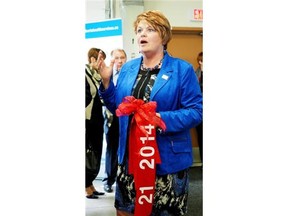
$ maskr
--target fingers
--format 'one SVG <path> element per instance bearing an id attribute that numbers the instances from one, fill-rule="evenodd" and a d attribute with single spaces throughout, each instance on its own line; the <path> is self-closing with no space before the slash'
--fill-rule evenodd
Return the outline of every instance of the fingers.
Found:
<path id="1" fill-rule="evenodd" d="M 104 60 L 102 52 L 100 50 L 97 60 L 97 65 L 100 70 L 103 68 L 109 67 L 113 68 L 114 62 L 115 64 L 115 60 L 113 57 L 111 60 L 109 66 L 107 66 Z"/>
<path id="2" fill-rule="evenodd" d="M 113 57 L 110 62 L 110 67 L 114 67 L 113 66 L 115 62 L 115 59 Z"/>
<path id="3" fill-rule="evenodd" d="M 102 67 L 105 66 L 104 58 L 103 55 L 102 51 L 100 51 L 97 58 L 96 65 L 97 70 L 101 70 Z"/>
<path id="4" fill-rule="evenodd" d="M 98 62 L 102 59 L 103 61 L 103 55 L 102 51 L 99 51 L 97 61 Z"/>

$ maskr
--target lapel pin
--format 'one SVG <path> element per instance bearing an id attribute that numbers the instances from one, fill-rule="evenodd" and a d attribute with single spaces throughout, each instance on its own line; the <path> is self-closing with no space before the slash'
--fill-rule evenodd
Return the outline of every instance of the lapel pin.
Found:
<path id="1" fill-rule="evenodd" d="M 164 74 L 163 76 L 162 74 L 162 78 L 166 80 L 168 80 L 169 77 L 168 76 Z"/>

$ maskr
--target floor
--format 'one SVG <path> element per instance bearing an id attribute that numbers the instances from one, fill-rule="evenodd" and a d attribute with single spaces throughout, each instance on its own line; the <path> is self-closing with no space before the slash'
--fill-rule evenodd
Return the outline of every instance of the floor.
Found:
<path id="1" fill-rule="evenodd" d="M 105 195 L 101 196 L 100 195 L 98 199 L 86 199 L 86 216 L 115 216 L 114 199 L 114 192 L 112 193 L 105 193 Z M 103 183 L 101 179 L 95 179 L 93 183 L 97 191 L 101 191 L 104 192 L 103 185 Z M 115 187 L 115 185 L 113 185 L 113 190 Z"/>
<path id="2" fill-rule="evenodd" d="M 115 216 L 114 199 L 114 192 L 112 193 L 105 193 L 105 195 L 101 196 L 100 195 L 98 199 L 86 199 L 86 215 L 84 216 Z M 99 173 L 97 178 L 93 181 L 94 187 L 95 187 L 97 191 L 105 192 L 103 187 L 103 183 L 102 181 L 105 177 L 105 158 L 106 140 L 104 135 L 104 137 L 103 148 L 101 161 L 101 165 Z M 115 188 L 115 183 L 113 186 L 113 191 Z"/>

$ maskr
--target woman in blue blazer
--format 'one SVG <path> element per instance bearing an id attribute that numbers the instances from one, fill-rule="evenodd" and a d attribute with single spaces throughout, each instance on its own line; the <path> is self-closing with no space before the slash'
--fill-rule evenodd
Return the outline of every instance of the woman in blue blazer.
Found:
<path id="1" fill-rule="evenodd" d="M 146 103 L 152 101 L 157 102 L 156 115 L 162 119 L 166 125 L 166 130 L 157 130 L 156 136 L 156 140 L 161 159 L 161 163 L 156 165 L 156 169 L 155 190 L 153 198 L 153 209 L 150 215 L 184 215 L 187 211 L 188 185 L 189 185 L 188 170 L 193 162 L 192 144 L 189 130 L 199 124 L 202 120 L 202 94 L 200 90 L 197 78 L 191 64 L 178 58 L 173 57 L 166 51 L 167 45 L 172 36 L 170 23 L 164 15 L 158 11 L 147 11 L 137 16 L 137 18 L 134 23 L 134 27 L 140 52 L 143 53 L 141 57 L 129 61 L 123 65 L 117 83 L 115 87 L 111 79 L 113 60 L 108 68 L 99 54 L 98 65 L 102 79 L 99 91 L 107 107 L 114 112 L 126 96 L 133 96 L 138 99 L 142 99 Z M 119 164 L 117 178 L 115 201 L 115 206 L 117 210 L 117 215 L 130 215 L 135 213 L 135 205 L 136 199 L 133 175 L 128 174 L 127 167 L 129 165 L 128 156 L 129 136 L 135 136 L 129 132 L 132 115 L 128 116 L 122 116 L 119 118 L 120 130 L 120 134 L 118 154 L 118 160 Z"/>

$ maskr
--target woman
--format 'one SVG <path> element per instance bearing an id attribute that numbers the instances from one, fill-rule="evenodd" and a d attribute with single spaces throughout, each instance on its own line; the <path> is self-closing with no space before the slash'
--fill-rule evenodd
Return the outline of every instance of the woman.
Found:
<path id="1" fill-rule="evenodd" d="M 187 211 L 188 185 L 189 187 L 188 171 L 193 162 L 192 145 L 189 129 L 194 127 L 202 121 L 202 97 L 197 78 L 191 64 L 183 60 L 170 56 L 166 50 L 172 35 L 170 23 L 164 15 L 158 11 L 147 11 L 138 15 L 134 24 L 134 28 L 139 46 L 139 50 L 143 55 L 139 58 L 133 59 L 124 64 L 121 70 L 116 88 L 111 80 L 113 59 L 109 67 L 106 66 L 100 52 L 98 64 L 102 80 L 99 91 L 104 100 L 106 105 L 113 113 L 126 96 L 133 96 L 137 99 L 141 99 L 146 103 L 153 101 L 157 103 L 156 115 L 162 119 L 166 125 L 166 131 L 157 130 L 156 139 L 161 159 L 161 163 L 156 166 L 155 190 L 153 195 L 152 210 L 148 215 L 184 215 Z M 128 117 L 124 116 L 119 118 L 120 130 L 120 136 L 118 154 L 118 169 L 116 185 L 115 204 L 118 216 L 136 214 L 139 203 L 135 189 L 135 181 L 134 176 L 127 171 L 131 161 L 128 156 L 131 145 L 128 140 L 136 134 L 130 134 L 130 126 L 133 115 Z"/>
<path id="2" fill-rule="evenodd" d="M 85 141 L 86 145 L 85 150 L 91 150 L 95 152 L 97 159 L 95 166 L 97 168 L 92 170 L 85 167 L 85 183 L 86 197 L 89 199 L 97 199 L 99 195 L 104 195 L 104 193 L 97 191 L 93 185 L 93 181 L 97 176 L 99 172 L 100 168 L 103 143 L 103 132 L 104 118 L 102 112 L 102 102 L 100 99 L 98 92 L 98 87 L 100 84 L 100 80 L 101 78 L 96 69 L 97 60 L 100 49 L 96 48 L 91 48 L 88 52 L 88 62 L 90 63 L 85 65 L 85 100 L 85 112 L 86 116 L 85 125 Z M 106 56 L 104 52 L 102 52 L 102 57 L 104 60 Z"/>

